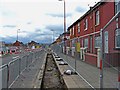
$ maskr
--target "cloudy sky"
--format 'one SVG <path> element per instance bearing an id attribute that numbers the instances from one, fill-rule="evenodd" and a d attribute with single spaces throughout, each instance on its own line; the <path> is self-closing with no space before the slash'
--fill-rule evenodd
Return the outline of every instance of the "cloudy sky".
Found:
<path id="1" fill-rule="evenodd" d="M 63 33 L 63 4 L 64 6 L 63 1 L 53 0 L 0 0 L 0 38 L 2 41 L 9 42 L 15 42 L 17 38 L 17 30 L 18 31 L 18 38 L 21 41 L 25 43 L 30 41 L 32 40 L 36 41 L 40 43 L 51 43 L 53 39 L 53 31 L 50 30 L 54 30 L 54 39 L 56 39 L 59 35 Z M 69 26 L 79 18 L 88 10 L 89 10 L 89 7 L 94 5 L 97 2 L 101 0 L 66 0 L 66 21 L 67 27 Z M 20 31 L 19 32 L 18 30 L 20 29 Z"/>

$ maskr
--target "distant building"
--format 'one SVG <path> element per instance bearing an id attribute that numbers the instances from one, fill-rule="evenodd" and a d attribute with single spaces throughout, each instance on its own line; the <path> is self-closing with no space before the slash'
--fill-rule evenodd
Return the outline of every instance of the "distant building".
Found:
<path id="1" fill-rule="evenodd" d="M 16 47 L 21 46 L 25 45 L 21 42 L 16 40 L 16 42 L 12 44 L 14 45 L 12 46 L 18 46 Z"/>
<path id="2" fill-rule="evenodd" d="M 5 46 L 5 42 L 4 41 L 0 41 L 0 47 L 3 46 Z"/>
<path id="3" fill-rule="evenodd" d="M 39 43 L 35 42 L 36 41 L 32 41 L 28 43 L 28 47 L 33 49 L 34 48 L 32 47 L 37 48 L 40 46 Z"/>
<path id="4" fill-rule="evenodd" d="M 0 44 L 0 57 L 3 55 L 7 54 L 9 49 L 7 49 L 9 48 L 5 46 L 5 42 L 1 41 Z"/>

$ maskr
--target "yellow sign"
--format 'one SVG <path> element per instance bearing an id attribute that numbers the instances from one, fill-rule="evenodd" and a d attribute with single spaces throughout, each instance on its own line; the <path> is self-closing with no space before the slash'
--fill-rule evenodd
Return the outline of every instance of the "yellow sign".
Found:
<path id="1" fill-rule="evenodd" d="M 76 43 L 76 51 L 79 52 L 80 52 L 80 43 Z"/>
<path id="2" fill-rule="evenodd" d="M 40 46 L 36 46 L 37 49 L 41 47 Z"/>

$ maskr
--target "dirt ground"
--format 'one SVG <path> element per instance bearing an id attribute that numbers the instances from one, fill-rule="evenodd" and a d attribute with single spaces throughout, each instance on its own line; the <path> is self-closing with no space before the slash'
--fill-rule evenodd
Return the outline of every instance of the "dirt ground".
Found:
<path id="1" fill-rule="evenodd" d="M 60 74 L 53 59 L 52 55 L 48 55 L 47 58 L 46 66 L 43 80 L 43 87 L 44 89 L 47 88 L 45 89 L 49 88 L 53 88 L 59 90 L 61 89 L 64 90 L 63 88 L 65 88 L 63 81 L 59 78 L 60 76 Z"/>

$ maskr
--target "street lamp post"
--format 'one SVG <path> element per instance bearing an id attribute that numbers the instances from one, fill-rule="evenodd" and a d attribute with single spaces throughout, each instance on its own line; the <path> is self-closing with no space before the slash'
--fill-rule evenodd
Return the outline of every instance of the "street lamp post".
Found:
<path id="1" fill-rule="evenodd" d="M 17 31 L 17 42 L 18 40 L 18 34 L 20 30 L 19 28 Z"/>
<path id="2" fill-rule="evenodd" d="M 66 34 L 66 11 L 65 0 L 58 0 L 60 1 L 64 1 L 64 50 L 66 54 L 66 47 L 65 42 L 66 36 L 65 32 Z"/>

